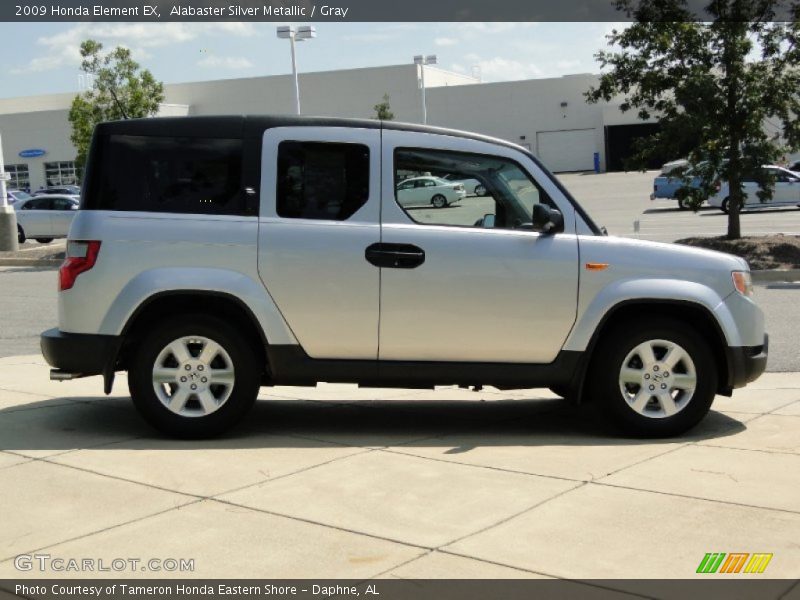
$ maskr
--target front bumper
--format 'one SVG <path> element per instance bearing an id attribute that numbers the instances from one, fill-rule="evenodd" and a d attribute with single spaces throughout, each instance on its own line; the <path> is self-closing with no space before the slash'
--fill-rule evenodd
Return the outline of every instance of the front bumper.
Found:
<path id="1" fill-rule="evenodd" d="M 735 388 L 742 387 L 758 378 L 764 372 L 766 368 L 768 356 L 768 347 L 769 339 L 765 333 L 763 345 L 751 347 L 727 347 L 727 359 L 729 367 L 729 388 Z"/>
<path id="2" fill-rule="evenodd" d="M 120 338 L 116 336 L 89 334 L 64 333 L 57 329 L 50 329 L 41 334 L 40 339 L 41 351 L 46 361 L 56 370 L 77 376 L 86 376 L 112 373 L 120 343 Z"/>

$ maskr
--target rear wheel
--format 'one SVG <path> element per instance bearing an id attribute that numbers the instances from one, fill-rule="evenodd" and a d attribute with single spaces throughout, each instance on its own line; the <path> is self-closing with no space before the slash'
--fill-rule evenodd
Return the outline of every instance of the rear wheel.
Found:
<path id="1" fill-rule="evenodd" d="M 687 210 L 690 208 L 686 197 L 679 197 L 677 200 L 679 209 L 682 210 Z"/>
<path id="2" fill-rule="evenodd" d="M 432 198 L 431 203 L 434 208 L 444 208 L 447 204 L 446 197 L 440 194 L 437 194 Z"/>
<path id="3" fill-rule="evenodd" d="M 255 402 L 260 385 L 260 366 L 255 359 L 257 355 L 238 331 L 222 320 L 206 315 L 196 314 L 165 321 L 155 327 L 136 347 L 130 364 L 129 387 L 134 404 L 145 419 L 158 430 L 170 435 L 183 438 L 197 438 L 214 436 L 230 428 L 242 418 Z"/>
<path id="4" fill-rule="evenodd" d="M 52 242 L 54 238 L 35 238 L 38 243 L 44 244 L 48 244 Z"/>
<path id="5" fill-rule="evenodd" d="M 477 196 L 481 197 L 486 195 L 486 191 L 485 187 L 481 184 L 480 184 L 475 187 L 474 193 L 476 197 Z"/>
<path id="6" fill-rule="evenodd" d="M 17 225 L 18 233 L 18 242 L 19 244 L 23 244 L 26 240 L 27 239 L 24 231 L 20 225 Z"/>
<path id="7" fill-rule="evenodd" d="M 612 330 L 598 347 L 590 370 L 588 391 L 594 398 L 602 416 L 626 434 L 638 437 L 666 437 L 681 434 L 697 424 L 708 412 L 715 396 L 718 378 L 716 364 L 709 343 L 694 330 L 675 320 L 659 318 L 649 318 L 629 322 Z"/>

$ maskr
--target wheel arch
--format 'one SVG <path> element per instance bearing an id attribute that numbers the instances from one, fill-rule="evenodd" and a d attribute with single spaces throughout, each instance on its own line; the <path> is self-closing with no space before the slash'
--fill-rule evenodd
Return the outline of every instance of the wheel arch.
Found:
<path id="1" fill-rule="evenodd" d="M 649 298 L 635 298 L 621 301 L 609 308 L 601 318 L 586 346 L 584 354 L 585 359 L 572 385 L 580 397 L 585 380 L 594 352 L 603 336 L 622 323 L 632 319 L 653 316 L 673 318 L 688 324 L 709 340 L 718 373 L 717 393 L 729 396 L 733 388 L 730 382 L 731 368 L 727 351 L 727 339 L 722 326 L 709 308 L 696 301 L 679 299 Z"/>
<path id="2" fill-rule="evenodd" d="M 124 325 L 120 335 L 122 343 L 114 361 L 114 371 L 127 369 L 130 351 L 153 324 L 177 314 L 203 313 L 221 317 L 237 326 L 259 356 L 262 365 L 266 365 L 268 339 L 255 314 L 245 302 L 230 293 L 206 290 L 179 290 L 160 291 L 145 299 L 134 311 Z"/>

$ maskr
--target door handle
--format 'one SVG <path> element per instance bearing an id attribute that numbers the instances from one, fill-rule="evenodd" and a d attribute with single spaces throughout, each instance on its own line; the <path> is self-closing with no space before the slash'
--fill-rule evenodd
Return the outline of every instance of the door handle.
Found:
<path id="1" fill-rule="evenodd" d="M 365 253 L 365 257 L 368 262 L 376 267 L 387 268 L 391 268 L 410 269 L 415 268 L 423 264 L 425 260 L 425 252 L 420 248 L 411 244 L 375 243 L 366 248 Z"/>

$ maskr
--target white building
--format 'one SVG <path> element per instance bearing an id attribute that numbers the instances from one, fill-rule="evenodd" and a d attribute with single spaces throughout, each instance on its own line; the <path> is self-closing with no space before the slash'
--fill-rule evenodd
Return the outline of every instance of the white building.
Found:
<path id="1" fill-rule="evenodd" d="M 573 75 L 557 78 L 483 84 L 472 77 L 428 66 L 425 72 L 429 124 L 473 131 L 505 139 L 528 147 L 553 171 L 592 170 L 597 153 L 600 169 L 616 168 L 627 147 L 615 141 L 623 133 L 657 126 L 640 124 L 635 115 L 621 113 L 614 104 L 586 104 L 583 93 L 598 80 L 596 75 Z M 76 152 L 70 141 L 69 109 L 75 92 L 42 96 L 0 99 L 0 128 L 7 171 L 12 178 L 11 186 L 35 190 L 42 186 L 72 183 L 78 179 L 73 162 Z M 303 115 L 374 118 L 374 106 L 388 93 L 396 121 L 422 122 L 421 94 L 416 64 L 384 67 L 305 73 L 299 77 Z M 294 112 L 292 75 L 269 76 L 165 85 L 165 100 L 159 115 L 281 114 Z"/>

